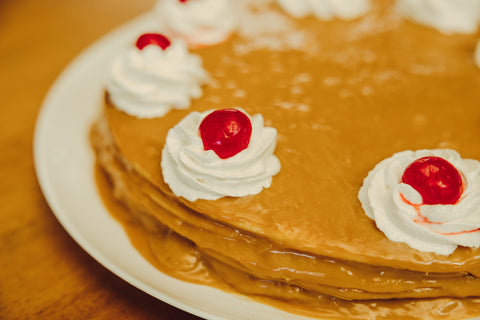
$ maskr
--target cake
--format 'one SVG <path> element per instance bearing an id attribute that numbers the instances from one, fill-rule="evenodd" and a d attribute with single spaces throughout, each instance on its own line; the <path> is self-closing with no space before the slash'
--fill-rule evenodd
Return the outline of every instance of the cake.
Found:
<path id="1" fill-rule="evenodd" d="M 223 37 L 217 34 L 203 45 L 166 27 L 165 35 L 149 34 L 128 49 L 139 51 L 120 57 L 135 62 L 139 52 L 153 46 L 145 55 L 152 59 L 173 59 L 181 55 L 183 60 L 157 63 L 167 74 L 140 75 L 113 62 L 112 74 L 121 77 L 107 84 L 102 115 L 92 127 L 91 140 L 96 153 L 99 191 L 110 211 L 124 226 L 134 246 L 161 271 L 186 281 L 204 284 L 239 293 L 291 312 L 326 319 L 464 319 L 480 316 L 480 254 L 476 215 L 478 162 L 480 150 L 477 146 L 480 135 L 480 72 L 473 57 L 479 35 L 450 27 L 446 34 L 413 15 L 407 15 L 409 3 L 355 1 L 357 10 L 345 13 L 338 1 L 296 1 L 304 8 L 290 13 L 288 1 L 244 2 L 240 8 L 230 9 L 237 14 L 234 32 L 229 24 Z M 375 200 L 384 191 L 377 184 L 365 191 L 387 164 L 402 156 L 413 159 L 391 170 L 401 174 L 396 184 L 414 186 L 408 179 L 419 171 L 407 175 L 406 166 L 424 157 L 447 159 L 457 168 L 457 197 L 449 203 L 430 203 L 445 208 L 455 207 L 465 198 L 473 199 L 466 229 L 464 221 L 456 220 L 454 228 L 462 228 L 469 237 L 442 251 L 433 243 L 433 249 L 388 233 L 381 223 Z M 254 126 L 250 140 L 237 153 L 216 159 L 196 128 L 216 110 L 244 114 Z M 178 171 L 192 170 L 195 182 L 212 185 L 213 195 L 175 186 L 175 157 L 167 159 L 169 142 L 175 130 L 180 130 L 172 148 L 184 142 L 194 161 L 197 153 L 210 152 L 206 178 L 196 178 L 198 167 Z M 126 95 L 128 101 L 140 97 L 142 102 L 131 108 L 115 97 L 115 90 L 131 81 L 135 89 Z M 261 135 L 270 138 L 253 156 L 259 173 L 250 175 L 251 158 L 243 156 Z M 423 204 L 414 193 L 409 199 L 412 210 Z M 252 177 L 262 176 L 245 192 L 239 190 Z M 136 82 L 151 81 L 147 90 Z M 215 188 L 222 179 L 226 188 Z M 203 141 L 204 150 L 194 149 Z M 311 9 L 322 2 L 324 7 Z M 180 6 L 190 1 L 177 1 Z"/>

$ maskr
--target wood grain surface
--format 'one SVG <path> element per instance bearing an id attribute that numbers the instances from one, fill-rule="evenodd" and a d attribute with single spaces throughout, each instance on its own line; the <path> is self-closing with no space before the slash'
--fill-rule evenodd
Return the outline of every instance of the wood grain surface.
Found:
<path id="1" fill-rule="evenodd" d="M 56 220 L 42 194 L 36 178 L 32 153 L 32 143 L 36 117 L 44 97 L 52 83 L 65 66 L 92 42 L 119 25 L 152 8 L 155 0 L 0 0 L 0 208 L 0 319 L 193 319 L 197 318 L 161 302 L 128 284 L 104 268 L 78 246 Z"/>

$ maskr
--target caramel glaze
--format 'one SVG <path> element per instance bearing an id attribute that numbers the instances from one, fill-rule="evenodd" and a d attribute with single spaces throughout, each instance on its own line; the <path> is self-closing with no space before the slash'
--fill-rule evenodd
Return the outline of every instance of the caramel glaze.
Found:
<path id="1" fill-rule="evenodd" d="M 300 281 L 277 274 L 277 279 L 252 272 L 248 266 L 260 264 L 267 270 L 272 270 L 280 265 L 289 270 L 288 263 L 292 254 L 296 257 L 310 257 L 305 260 L 296 261 L 295 269 L 291 269 L 299 279 L 306 274 L 318 278 L 320 272 L 328 272 L 317 281 L 337 277 L 348 285 L 348 278 L 363 283 L 374 282 L 365 275 L 380 277 L 385 291 L 395 289 L 395 285 L 403 281 L 407 290 L 422 290 L 415 279 L 432 287 L 425 290 L 433 292 L 435 287 L 447 286 L 448 295 L 453 291 L 463 294 L 463 282 L 470 281 L 458 274 L 419 274 L 405 270 L 390 270 L 384 267 L 368 271 L 369 266 L 329 258 L 330 270 L 324 269 L 322 263 L 326 258 L 279 248 L 263 243 L 261 238 L 256 239 L 252 236 L 218 223 L 213 223 L 217 236 L 211 231 L 210 220 L 192 216 L 191 222 L 198 223 L 195 227 L 172 215 L 142 193 L 149 190 L 149 185 L 141 185 L 134 171 L 127 167 L 120 154 L 113 152 L 116 146 L 104 144 L 109 141 L 105 124 L 99 123 L 92 132 L 92 141 L 96 149 L 98 162 L 96 169 L 97 184 L 103 200 L 110 212 L 123 225 L 133 244 L 152 264 L 165 273 L 183 280 L 213 286 L 223 290 L 243 293 L 258 301 L 269 304 L 290 312 L 319 318 L 338 319 L 350 318 L 355 319 L 464 319 L 480 315 L 480 299 L 473 298 L 399 299 L 379 300 L 343 300 L 324 293 L 336 294 L 349 289 L 324 286 L 314 286 L 319 292 L 298 285 Z M 222 252 L 233 257 L 241 255 L 240 261 L 247 261 L 245 266 L 219 253 L 224 243 L 233 243 Z M 306 272 L 312 259 L 318 260 L 318 270 Z M 270 254 L 276 257 L 259 261 L 256 257 Z M 361 299 L 362 290 L 351 290 Z M 187 234 L 189 238 L 185 238 L 174 230 Z M 240 237 L 245 237 L 247 243 L 241 242 Z M 356 277 L 344 277 L 347 273 Z M 213 246 L 217 251 L 207 248 Z M 405 293 L 399 292 L 397 298 Z M 361 266 L 368 269 L 362 271 Z"/>
<path id="2" fill-rule="evenodd" d="M 226 253 L 240 254 L 248 259 L 242 244 L 235 235 L 246 236 L 255 256 L 267 254 L 269 246 L 276 257 L 275 263 L 284 263 L 283 258 L 288 262 L 290 255 L 310 257 L 303 266 L 298 260 L 294 270 L 300 277 L 311 259 L 318 259 L 320 266 L 323 258 L 288 250 L 274 250 L 271 245 L 259 244 L 263 239 L 256 239 L 237 230 L 228 230 L 229 227 L 216 223 L 216 230 L 225 231 L 215 237 L 208 229 L 208 219 L 202 223 L 200 219 L 192 217 L 194 223 L 200 223 L 192 228 L 175 217 L 168 217 L 168 211 L 158 209 L 158 205 L 140 195 L 144 191 L 149 189 L 144 186 L 140 187 L 133 176 L 129 182 L 126 175 L 134 173 L 130 168 L 126 170 L 124 160 L 113 157 L 114 146 L 102 145 L 106 140 L 100 125 L 93 130 L 92 141 L 98 153 L 97 182 L 101 196 L 109 210 L 117 220 L 121 222 L 135 247 L 155 266 L 165 273 L 186 281 L 214 286 L 226 291 L 240 292 L 260 301 L 288 311 L 308 316 L 333 319 L 357 318 L 396 319 L 460 319 L 480 315 L 480 299 L 470 298 L 459 299 L 455 298 L 417 299 L 365 301 L 339 299 L 297 286 L 295 281 L 288 281 L 284 278 L 280 281 L 254 276 L 246 268 L 214 251 L 200 247 L 193 242 L 177 233 L 162 223 L 167 223 L 203 244 L 233 242 Z M 371 274 L 378 277 L 382 273 L 384 277 L 382 282 L 386 289 L 392 289 L 397 282 L 408 282 L 410 279 L 393 279 L 389 273 L 393 272 L 400 276 L 411 276 L 416 273 L 403 270 L 389 270 L 385 268 L 380 268 Z M 347 274 L 359 275 L 358 265 L 349 266 L 347 262 L 330 259 L 328 262 L 337 273 L 340 281 Z M 428 280 L 429 274 L 419 274 L 417 278 L 433 285 L 440 286 L 442 278 L 448 278 L 452 275 L 435 275 Z M 265 268 L 273 268 L 271 259 L 262 262 Z M 459 286 L 462 279 L 456 275 L 452 276 Z M 370 279 L 362 278 L 363 283 L 376 283 Z M 348 279 L 353 277 L 346 277 L 343 284 L 348 284 Z M 315 275 L 320 271 L 326 271 L 321 266 Z M 326 280 L 336 275 L 330 273 Z M 416 284 L 411 283 L 411 290 Z M 352 279 L 359 280 L 360 276 Z"/>
<path id="3" fill-rule="evenodd" d="M 364 213 L 357 198 L 358 190 L 367 173 L 380 161 L 398 151 L 443 147 L 455 149 L 465 158 L 480 159 L 480 148 L 475 147 L 480 136 L 480 74 L 471 57 L 478 36 L 467 35 L 445 36 L 435 31 L 377 13 L 362 19 L 345 22 L 324 22 L 309 19 L 296 23 L 305 31 L 307 40 L 314 38 L 312 53 L 297 51 L 258 50 L 240 55 L 236 51 L 236 44 L 248 41 L 237 37 L 224 44 L 198 50 L 215 83 L 205 87 L 203 98 L 193 101 L 189 110 L 173 110 L 164 117 L 146 120 L 129 116 L 113 108 L 106 108 L 106 115 L 116 143 L 127 161 L 150 182 L 168 196 L 174 197 L 162 178 L 159 159 L 167 131 L 191 111 L 240 106 L 251 114 L 262 113 L 268 124 L 277 128 L 279 135 L 276 153 L 282 165 L 281 173 L 274 177 L 272 186 L 258 195 L 240 198 L 225 198 L 215 201 L 181 202 L 186 206 L 215 220 L 268 238 L 287 247 L 320 255 L 362 262 L 428 272 L 466 271 L 479 274 L 479 249 L 460 248 L 448 257 L 416 251 L 404 244 L 388 241 Z M 237 90 L 245 93 L 244 98 L 238 96 Z"/>
<path id="4" fill-rule="evenodd" d="M 420 319 L 465 318 L 480 315 L 480 300 L 471 297 L 479 296 L 480 249 L 458 248 L 450 257 L 417 251 L 404 244 L 389 241 L 363 212 L 357 198 L 358 189 L 367 173 L 376 163 L 398 151 L 442 147 L 456 149 L 463 157 L 480 159 L 478 140 L 480 133 L 480 73 L 474 65 L 473 52 L 478 35 L 447 36 L 401 19 L 384 3 L 365 17 L 351 21 L 324 22 L 314 19 L 288 20 L 290 31 L 302 30 L 305 43 L 297 48 L 244 50 L 253 39 L 237 35 L 224 44 L 197 50 L 214 81 L 206 87 L 203 97 L 193 102 L 191 109 L 170 111 L 165 117 L 146 120 L 128 116 L 106 103 L 103 117 L 93 129 L 92 138 L 99 165 L 112 182 L 111 188 L 98 180 L 104 199 L 112 198 L 107 190 L 114 189 L 113 196 L 129 209 L 125 211 L 108 200 L 110 208 L 125 226 L 135 246 L 161 270 L 185 280 L 225 287 L 229 284 L 234 289 L 296 312 L 331 318 L 382 318 Z M 256 196 L 189 202 L 174 196 L 161 177 L 160 158 L 167 131 L 190 112 L 241 105 L 249 114 L 262 113 L 268 125 L 274 126 L 279 132 L 276 154 L 282 165 L 282 171 L 273 178 L 272 186 Z M 281 40 L 290 34 L 268 35 Z M 283 304 L 278 299 L 296 303 Z"/>

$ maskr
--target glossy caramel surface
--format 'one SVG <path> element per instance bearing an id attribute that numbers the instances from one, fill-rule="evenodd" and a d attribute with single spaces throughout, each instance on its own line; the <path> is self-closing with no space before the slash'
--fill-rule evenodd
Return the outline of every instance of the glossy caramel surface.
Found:
<path id="1" fill-rule="evenodd" d="M 276 154 L 282 165 L 280 173 L 273 178 L 272 186 L 258 195 L 241 198 L 225 198 L 215 201 L 182 202 L 188 207 L 224 223 L 265 237 L 286 247 L 318 254 L 373 264 L 392 266 L 421 271 L 468 271 L 478 273 L 478 250 L 461 248 L 448 257 L 418 252 L 405 245 L 389 241 L 362 211 L 357 194 L 365 176 L 378 162 L 396 152 L 426 148 L 453 148 L 466 158 L 480 159 L 480 148 L 476 147 L 480 133 L 480 89 L 480 73 L 472 58 L 478 35 L 460 35 L 448 36 L 402 19 L 394 14 L 388 6 L 382 5 L 368 15 L 357 20 L 324 22 L 314 19 L 290 20 L 292 30 L 304 30 L 304 44 L 294 49 L 260 49 L 243 52 L 238 47 L 252 39 L 239 35 L 220 45 L 197 50 L 214 81 L 205 87 L 203 98 L 191 102 L 193 107 L 184 111 L 173 110 L 163 118 L 144 120 L 129 116 L 111 107 L 105 110 L 115 141 L 125 158 L 147 179 L 166 193 L 171 193 L 161 177 L 160 156 L 167 131 L 191 111 L 240 106 L 251 114 L 262 113 L 268 125 L 275 127 L 279 133 Z"/>
<path id="2" fill-rule="evenodd" d="M 288 17 L 274 5 L 261 8 L 252 15 L 267 19 L 270 14 L 284 22 L 279 33 L 259 24 L 253 33 L 242 30 L 225 43 L 193 51 L 202 57 L 205 69 L 211 74 L 211 82 L 204 87 L 204 95 L 187 110 L 173 110 L 163 117 L 155 119 L 137 119 L 118 110 L 106 99 L 102 117 L 93 127 L 92 142 L 97 153 L 99 190 L 114 215 L 124 225 L 133 243 L 144 256 L 162 271 L 184 280 L 236 291 L 293 312 L 323 318 L 433 319 L 466 318 L 480 315 L 479 285 L 480 265 L 479 249 L 458 248 L 450 257 L 420 252 L 403 244 L 389 241 L 364 213 L 357 198 L 358 191 L 367 173 L 380 161 L 396 152 L 416 149 L 453 148 L 466 158 L 480 159 L 479 137 L 480 133 L 480 70 L 474 65 L 473 54 L 478 35 L 445 35 L 402 19 L 393 12 L 389 2 L 379 2 L 367 16 L 350 21 L 323 22 L 312 18 L 297 20 Z M 161 156 L 167 131 L 190 112 L 239 106 L 251 114 L 262 113 L 267 125 L 275 127 L 279 133 L 276 154 L 282 165 L 280 173 L 273 178 L 272 186 L 255 196 L 190 202 L 175 196 L 163 181 L 160 168 Z M 104 181 L 105 172 L 111 183 Z"/>

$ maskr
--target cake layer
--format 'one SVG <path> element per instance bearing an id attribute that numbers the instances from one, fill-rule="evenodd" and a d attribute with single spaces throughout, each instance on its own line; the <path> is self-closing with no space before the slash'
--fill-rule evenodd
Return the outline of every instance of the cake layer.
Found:
<path id="1" fill-rule="evenodd" d="M 118 152 L 111 138 L 106 123 L 99 122 L 92 132 L 92 141 L 96 150 L 100 172 L 99 185 L 103 197 L 112 213 L 123 225 L 137 249 L 158 268 L 166 273 L 187 281 L 219 287 L 224 290 L 243 293 L 262 301 L 296 313 L 312 316 L 328 317 L 334 319 L 364 319 L 370 317 L 389 319 L 450 319 L 480 316 L 480 298 L 454 298 L 418 299 L 422 297 L 463 296 L 469 292 L 475 293 L 479 280 L 466 274 L 429 274 L 348 262 L 275 247 L 266 240 L 203 217 L 194 213 L 182 215 L 189 220 L 182 220 L 161 206 L 163 196 L 157 192 L 149 193 L 155 188 L 144 181 Z M 453 305 L 455 310 L 454 318 L 449 312 Z M 416 297 L 417 299 L 398 299 L 403 297 Z"/>
<path id="2" fill-rule="evenodd" d="M 143 178 L 123 157 L 118 151 L 109 132 L 108 123 L 101 121 L 93 132 L 93 139 L 100 167 L 108 173 L 113 184 L 117 199 L 127 205 L 132 214 L 150 220 L 147 224 L 155 226 L 155 221 L 166 226 L 194 243 L 204 256 L 261 279 L 286 283 L 303 289 L 346 299 L 378 299 L 451 296 L 464 297 L 477 295 L 480 280 L 469 273 L 432 273 L 418 272 L 349 261 L 293 250 L 272 242 L 268 239 L 225 224 L 188 209 L 173 198 L 169 198 Z"/>
<path id="3" fill-rule="evenodd" d="M 432 30 L 403 21 L 392 20 L 375 12 L 359 21 L 341 22 L 323 22 L 307 19 L 292 23 L 305 30 L 305 40 L 319 39 L 308 46 L 312 51 L 259 49 L 245 53 L 237 48 L 247 40 L 236 38 L 221 45 L 197 50 L 215 82 L 205 88 L 203 98 L 193 101 L 190 110 L 173 110 L 161 118 L 146 120 L 129 116 L 113 108 L 108 108 L 106 114 L 115 140 L 124 157 L 149 181 L 167 194 L 171 192 L 161 176 L 160 157 L 167 131 L 191 111 L 240 106 L 251 114 L 262 113 L 268 125 L 277 128 L 279 135 L 276 153 L 283 167 L 270 187 L 258 195 L 240 198 L 225 198 L 214 201 L 182 201 L 188 207 L 225 223 L 269 238 L 290 248 L 348 260 L 425 271 L 442 272 L 457 269 L 478 274 L 480 255 L 476 249 L 460 248 L 448 257 L 415 251 L 406 245 L 389 241 L 364 213 L 357 198 L 357 193 L 367 173 L 381 160 L 403 150 L 450 148 L 456 150 L 465 158 L 480 159 L 479 136 L 480 102 L 480 76 L 471 56 L 477 37 L 470 35 L 446 36 Z"/>
<path id="4" fill-rule="evenodd" d="M 403 150 L 446 148 L 457 150 L 464 158 L 480 159 L 479 139 L 480 135 L 480 73 L 474 64 L 473 53 L 478 35 L 446 35 L 403 19 L 392 10 L 393 1 L 377 1 L 368 15 L 349 21 L 323 21 L 311 17 L 296 19 L 289 17 L 276 4 L 258 5 L 256 10 L 243 15 L 239 32 L 223 44 L 195 49 L 211 77 L 202 97 L 193 101 L 189 110 L 171 110 L 161 118 L 139 119 L 116 109 L 106 96 L 102 117 L 93 129 L 91 139 L 96 151 L 99 168 L 108 176 L 113 197 L 128 209 L 111 209 L 126 228 L 139 251 L 162 270 L 179 278 L 241 292 L 301 313 L 330 318 L 378 318 L 423 319 L 462 318 L 480 315 L 480 249 L 459 247 L 449 256 L 418 251 L 405 244 L 388 240 L 363 210 L 357 196 L 364 177 L 380 161 Z M 266 125 L 278 129 L 276 153 L 282 167 L 269 188 L 256 195 L 237 198 L 227 197 L 212 201 L 198 200 L 191 202 L 174 195 L 162 177 L 161 158 L 167 132 L 190 112 L 241 106 L 249 115 L 262 114 Z M 110 197 L 108 190 L 101 190 L 105 198 Z"/>

